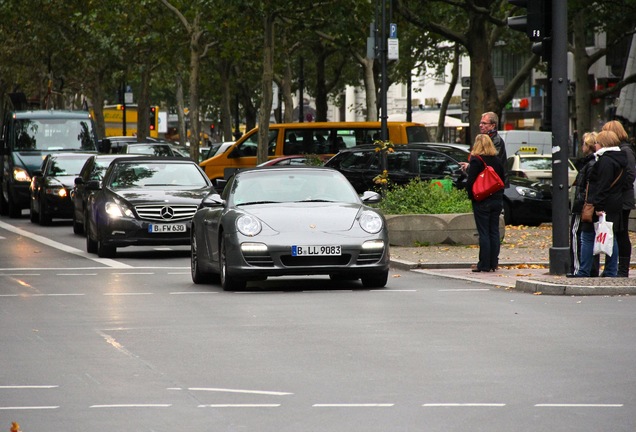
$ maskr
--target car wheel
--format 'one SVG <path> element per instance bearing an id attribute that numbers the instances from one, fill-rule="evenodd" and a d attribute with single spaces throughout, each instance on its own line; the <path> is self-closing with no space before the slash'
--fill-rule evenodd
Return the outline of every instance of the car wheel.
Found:
<path id="1" fill-rule="evenodd" d="M 17 218 L 21 217 L 21 208 L 17 206 L 17 205 L 11 196 L 11 194 L 9 194 L 8 201 L 8 216 L 11 218 Z"/>
<path id="2" fill-rule="evenodd" d="M 191 232 L 191 275 L 192 279 L 195 284 L 201 284 L 213 282 L 215 278 L 213 273 L 205 272 L 200 268 L 199 263 L 198 243 L 196 239 L 195 231 L 193 225 Z"/>
<path id="3" fill-rule="evenodd" d="M 116 252 L 116 247 L 108 245 L 105 245 L 103 241 L 99 240 L 97 240 L 97 255 L 101 258 L 111 258 L 115 256 Z"/>
<path id="4" fill-rule="evenodd" d="M 366 288 L 381 288 L 385 287 L 388 280 L 388 270 L 380 272 L 373 272 L 368 274 L 361 277 L 362 285 Z"/>
<path id="5" fill-rule="evenodd" d="M 246 281 L 238 279 L 233 276 L 229 275 L 227 271 L 227 260 L 226 251 L 225 240 L 222 239 L 220 249 L 220 275 L 221 285 L 224 291 L 239 291 L 245 289 L 246 285 Z"/>
<path id="6" fill-rule="evenodd" d="M 91 236 L 90 230 L 87 226 L 86 233 L 86 249 L 88 253 L 97 253 L 97 243 Z"/>
<path id="7" fill-rule="evenodd" d="M 46 213 L 46 208 L 43 202 L 41 200 L 40 207 L 38 214 L 38 218 L 39 224 L 43 226 L 47 226 L 51 224 L 52 220 L 52 217 Z"/>
<path id="8" fill-rule="evenodd" d="M 83 224 L 77 221 L 75 214 L 73 216 L 73 230 L 74 234 L 78 234 L 79 235 L 84 234 L 84 228 Z"/>
<path id="9" fill-rule="evenodd" d="M 505 225 L 511 225 L 513 222 L 512 213 L 510 204 L 506 201 L 504 199 L 503 205 L 504 221 Z"/>
<path id="10" fill-rule="evenodd" d="M 33 223 L 38 223 L 39 219 L 39 216 L 37 212 L 35 211 L 33 203 L 33 200 L 31 200 L 30 209 L 30 221 Z"/>

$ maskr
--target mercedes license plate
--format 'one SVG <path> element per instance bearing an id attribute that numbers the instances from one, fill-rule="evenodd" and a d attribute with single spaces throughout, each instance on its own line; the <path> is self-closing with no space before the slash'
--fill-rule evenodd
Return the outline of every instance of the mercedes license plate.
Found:
<path id="1" fill-rule="evenodd" d="M 186 232 L 186 224 L 150 224 L 148 228 L 148 233 L 177 233 Z"/>
<path id="2" fill-rule="evenodd" d="M 315 245 L 311 246 L 303 245 L 292 245 L 292 256 L 337 256 L 341 255 L 341 246 L 327 245 Z"/>

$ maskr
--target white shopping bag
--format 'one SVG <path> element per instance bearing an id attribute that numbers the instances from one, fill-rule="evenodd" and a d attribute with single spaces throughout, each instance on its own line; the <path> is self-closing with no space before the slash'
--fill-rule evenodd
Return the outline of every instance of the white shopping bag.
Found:
<path id="1" fill-rule="evenodd" d="M 599 216 L 599 221 L 594 224 L 595 230 L 595 238 L 593 250 L 593 254 L 597 255 L 604 252 L 607 256 L 611 256 L 613 251 L 614 236 L 613 233 L 613 223 L 605 220 L 605 212 Z"/>

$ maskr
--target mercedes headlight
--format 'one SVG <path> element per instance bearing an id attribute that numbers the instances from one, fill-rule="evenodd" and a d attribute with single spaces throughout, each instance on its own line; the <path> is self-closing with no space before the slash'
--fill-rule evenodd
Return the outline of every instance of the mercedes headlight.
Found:
<path id="1" fill-rule="evenodd" d="M 518 194 L 522 196 L 533 198 L 538 198 L 539 192 L 536 190 L 531 188 L 520 186 L 516 186 L 515 188 Z"/>
<path id="2" fill-rule="evenodd" d="M 236 226 L 239 232 L 244 235 L 252 237 L 260 233 L 262 228 L 261 222 L 255 217 L 250 215 L 243 215 L 238 218 L 236 222 Z"/>
<path id="3" fill-rule="evenodd" d="M 133 211 L 129 207 L 119 200 L 110 201 L 105 204 L 105 210 L 107 214 L 111 217 L 115 218 L 124 217 L 124 216 L 132 218 L 134 217 Z"/>
<path id="4" fill-rule="evenodd" d="M 381 231 L 383 227 L 383 222 L 381 217 L 376 213 L 368 210 L 362 212 L 359 219 L 359 223 L 361 228 L 365 231 L 371 234 L 375 234 Z"/>

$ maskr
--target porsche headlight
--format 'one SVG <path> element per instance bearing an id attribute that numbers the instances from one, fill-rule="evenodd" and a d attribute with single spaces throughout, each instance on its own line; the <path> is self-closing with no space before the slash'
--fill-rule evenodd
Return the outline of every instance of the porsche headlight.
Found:
<path id="1" fill-rule="evenodd" d="M 365 211 L 360 214 L 359 223 L 362 229 L 367 232 L 371 234 L 375 234 L 381 231 L 383 227 L 383 222 L 381 217 L 377 213 L 370 211 Z"/>
<path id="2" fill-rule="evenodd" d="M 254 236 L 260 233 L 262 228 L 260 221 L 256 217 L 249 215 L 242 215 L 237 219 L 236 224 L 238 231 L 242 234 L 246 236 Z"/>
<path id="3" fill-rule="evenodd" d="M 520 186 L 516 186 L 516 190 L 519 195 L 528 197 L 533 198 L 538 198 L 538 191 L 534 189 L 529 188 Z"/>
<path id="4" fill-rule="evenodd" d="M 105 204 L 105 211 L 110 217 L 117 218 L 126 216 L 127 217 L 134 217 L 134 214 L 132 210 L 124 204 L 118 201 L 110 201 Z"/>

